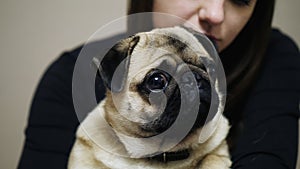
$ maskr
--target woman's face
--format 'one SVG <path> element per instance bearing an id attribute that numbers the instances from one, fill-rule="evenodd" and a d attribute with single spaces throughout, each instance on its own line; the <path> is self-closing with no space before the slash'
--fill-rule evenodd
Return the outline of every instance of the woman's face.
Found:
<path id="1" fill-rule="evenodd" d="M 226 48 L 236 37 L 246 24 L 250 18 L 253 12 L 257 0 L 154 0 L 153 12 L 157 12 L 166 13 L 180 17 L 186 21 L 185 25 L 188 26 L 187 22 L 188 23 L 193 25 L 193 28 L 200 32 L 205 34 L 211 38 L 215 41 L 218 47 L 219 52 Z M 153 23 L 155 27 L 162 27 L 173 26 L 179 24 L 174 19 L 167 20 L 160 17 L 155 17 L 155 14 L 153 18 Z"/>

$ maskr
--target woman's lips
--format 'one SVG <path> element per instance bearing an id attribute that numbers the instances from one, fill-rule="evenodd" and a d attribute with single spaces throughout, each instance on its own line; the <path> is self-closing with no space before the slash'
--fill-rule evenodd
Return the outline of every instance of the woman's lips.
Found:
<path id="1" fill-rule="evenodd" d="M 210 39 L 216 41 L 220 41 L 220 39 L 216 38 L 214 35 L 206 34 L 205 35 Z"/>
<path id="2" fill-rule="evenodd" d="M 205 34 L 212 42 L 216 49 L 217 49 L 218 51 L 219 47 L 217 43 L 219 41 L 221 41 L 215 37 L 215 36 L 207 34 Z"/>

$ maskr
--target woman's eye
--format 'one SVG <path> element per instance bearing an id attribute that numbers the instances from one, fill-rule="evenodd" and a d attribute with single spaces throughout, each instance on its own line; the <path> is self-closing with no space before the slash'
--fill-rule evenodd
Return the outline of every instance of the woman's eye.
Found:
<path id="1" fill-rule="evenodd" d="M 168 79 L 165 74 L 164 74 L 160 72 L 155 72 L 157 73 L 154 73 L 147 78 L 145 84 L 147 89 L 151 91 L 151 92 L 160 91 L 164 90 L 167 86 L 168 84 Z"/>
<path id="2" fill-rule="evenodd" d="M 234 3 L 239 6 L 249 6 L 251 2 L 251 0 L 232 0 L 233 2 Z"/>

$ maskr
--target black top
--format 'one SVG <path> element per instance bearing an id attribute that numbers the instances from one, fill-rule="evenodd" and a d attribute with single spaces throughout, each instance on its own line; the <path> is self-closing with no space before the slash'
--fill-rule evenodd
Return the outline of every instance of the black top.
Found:
<path id="1" fill-rule="evenodd" d="M 233 169 L 293 169 L 296 165 L 298 145 L 298 126 L 300 91 L 300 56 L 298 48 L 293 41 L 281 33 L 277 30 L 273 30 L 264 66 L 244 109 L 244 119 L 243 132 L 239 139 L 235 149 L 232 153 Z M 75 63 L 82 47 L 79 47 L 73 51 L 62 54 L 48 69 L 45 73 L 38 86 L 32 102 L 28 124 L 26 131 L 26 138 L 18 169 L 62 169 L 67 167 L 68 157 L 73 144 L 75 140 L 75 133 L 79 123 L 73 106 L 72 93 L 72 76 Z M 96 92 L 98 101 L 103 99 L 105 90 L 98 77 L 96 80 Z M 103 40 L 99 45 L 106 45 L 107 40 Z"/>

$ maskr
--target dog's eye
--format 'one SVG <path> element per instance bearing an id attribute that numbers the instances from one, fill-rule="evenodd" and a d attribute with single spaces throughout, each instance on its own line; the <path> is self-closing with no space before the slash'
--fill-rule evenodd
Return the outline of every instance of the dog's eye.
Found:
<path id="1" fill-rule="evenodd" d="M 158 72 L 151 74 L 146 80 L 146 88 L 151 91 L 153 92 L 157 92 L 163 90 L 167 87 L 168 83 L 168 80 L 165 74 Z"/>

